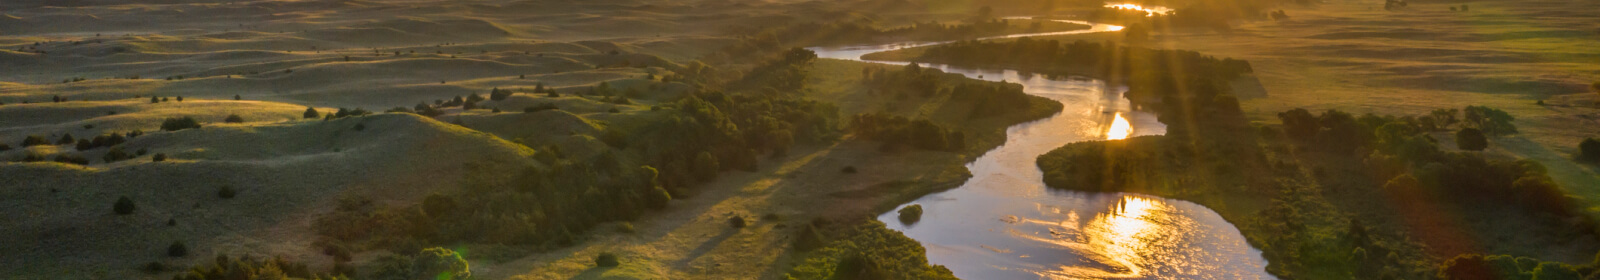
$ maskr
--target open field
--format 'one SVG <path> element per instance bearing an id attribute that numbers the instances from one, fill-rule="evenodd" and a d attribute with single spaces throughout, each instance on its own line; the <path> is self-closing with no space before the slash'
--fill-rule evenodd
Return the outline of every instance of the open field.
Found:
<path id="1" fill-rule="evenodd" d="M 741 40 L 739 35 L 794 23 L 837 20 L 871 13 L 878 26 L 964 19 L 965 15 L 874 3 L 608 0 L 571 2 L 523 1 L 458 2 L 413 1 L 50 1 L 0 2 L 0 142 L 13 148 L 0 153 L 0 213 L 17 218 L 0 222 L 6 239 L 0 249 L 27 258 L 0 259 L 5 274 L 24 279 L 172 277 L 174 269 L 202 264 L 217 254 L 277 255 L 326 272 L 339 262 L 320 248 L 316 222 L 346 199 L 370 199 L 387 208 L 419 205 L 425 195 L 454 193 L 473 182 L 506 180 L 540 164 L 529 159 L 548 152 L 583 161 L 614 151 L 600 138 L 611 129 L 633 129 L 673 115 L 673 103 L 691 93 L 691 86 L 665 80 L 704 56 Z M 576 245 L 509 258 L 472 251 L 482 244 L 439 244 L 459 250 L 471 263 L 476 278 L 781 278 L 789 265 L 792 228 L 816 217 L 855 222 L 922 194 L 958 185 L 966 176 L 961 164 L 1003 141 L 1005 126 L 1050 114 L 1055 108 L 1046 100 L 1004 117 L 967 121 L 964 106 L 940 98 L 903 101 L 868 94 L 859 81 L 862 63 L 817 61 L 804 93 L 817 100 L 839 104 L 841 118 L 898 105 L 892 114 L 936 119 L 969 135 L 968 150 L 879 152 L 879 143 L 851 139 L 795 148 L 786 158 L 762 159 L 757 173 L 730 171 L 658 211 L 631 222 L 636 233 L 617 233 L 612 222 L 589 229 Z M 69 134 L 78 139 L 143 131 L 117 146 L 135 156 L 122 161 L 101 161 L 112 149 L 55 143 Z M 438 109 L 433 117 L 394 113 L 335 118 L 320 117 L 349 107 L 379 112 L 397 107 Z M 504 100 L 483 100 L 472 110 L 443 105 L 465 96 L 488 95 L 493 87 L 512 91 Z M 594 253 L 616 251 L 626 260 L 618 269 L 592 269 Z M 353 252 L 358 271 L 371 271 L 367 264 L 392 253 L 379 249 Z M 162 132 L 163 120 L 184 117 L 198 119 L 202 128 Z M 602 84 L 628 96 L 626 105 L 589 93 Z M 126 195 L 138 206 L 130 215 L 113 214 L 113 202 Z M 739 214 L 756 222 L 746 230 L 728 230 L 726 217 Z M 167 257 L 168 244 L 186 243 L 187 256 Z M 85 165 L 51 162 L 62 155 L 88 158 Z M 47 137 L 49 145 L 21 146 L 27 136 Z M 140 272 L 152 261 L 170 268 L 163 272 Z M 523 109 L 547 104 L 559 109 L 523 113 Z M 841 175 L 846 165 L 861 170 L 857 175 Z M 318 118 L 303 118 L 307 108 L 319 111 Z M 225 188 L 237 193 L 233 198 L 218 195 Z M 558 94 L 535 92 L 541 86 Z M 235 114 L 242 122 L 224 122 Z"/>

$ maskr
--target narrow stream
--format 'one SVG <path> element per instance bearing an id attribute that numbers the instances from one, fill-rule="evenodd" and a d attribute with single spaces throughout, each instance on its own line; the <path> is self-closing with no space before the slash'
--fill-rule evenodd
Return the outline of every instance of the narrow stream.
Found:
<path id="1" fill-rule="evenodd" d="M 1258 250 L 1249 246 L 1239 231 L 1212 210 L 1190 202 L 1143 195 L 1119 193 L 1092 193 L 1047 189 L 1035 161 L 1038 156 L 1071 142 L 1165 134 L 1165 126 L 1149 113 L 1132 110 L 1122 95 L 1126 88 L 1083 77 L 1050 77 L 1016 72 L 966 69 L 940 65 L 922 65 L 977 79 L 1020 83 L 1026 93 L 1055 100 L 1064 104 L 1064 110 L 1051 117 L 1008 127 L 1006 144 L 988 152 L 966 166 L 974 176 L 958 188 L 925 196 L 907 204 L 921 204 L 925 212 L 918 223 L 903 224 L 895 211 L 882 214 L 877 219 L 921 242 L 926 248 L 930 262 L 948 267 L 962 279 L 1276 279 L 1265 272 L 1266 261 Z M 811 48 L 819 57 L 860 61 L 863 54 L 946 42 L 829 48 Z M 985 39 L 1057 35 L 1121 30 L 1120 26 L 1073 21 L 1064 21 L 1092 25 L 1091 30 L 1013 35 Z M 905 62 L 867 61 L 899 65 Z"/>

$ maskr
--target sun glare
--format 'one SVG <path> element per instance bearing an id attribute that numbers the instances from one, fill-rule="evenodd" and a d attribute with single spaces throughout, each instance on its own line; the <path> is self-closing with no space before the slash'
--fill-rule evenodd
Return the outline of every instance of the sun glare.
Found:
<path id="1" fill-rule="evenodd" d="M 1169 14 L 1172 10 L 1167 8 L 1158 6 L 1146 7 L 1137 4 L 1125 3 L 1107 3 L 1104 7 L 1108 8 L 1128 10 L 1137 10 L 1144 11 L 1148 14 L 1145 16 L 1153 16 L 1157 14 Z"/>
<path id="2" fill-rule="evenodd" d="M 1115 114 L 1113 121 L 1106 133 L 1106 140 L 1120 140 L 1125 139 L 1134 133 L 1130 122 L 1122 116 L 1120 112 Z"/>

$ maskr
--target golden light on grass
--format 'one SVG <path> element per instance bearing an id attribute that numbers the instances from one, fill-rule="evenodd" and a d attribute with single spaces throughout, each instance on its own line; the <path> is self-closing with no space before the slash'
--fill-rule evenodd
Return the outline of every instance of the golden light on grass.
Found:
<path id="1" fill-rule="evenodd" d="M 1125 139 L 1134 133 L 1130 122 L 1122 116 L 1123 115 L 1119 112 L 1114 115 L 1113 121 L 1106 133 L 1106 140 L 1120 140 Z"/>

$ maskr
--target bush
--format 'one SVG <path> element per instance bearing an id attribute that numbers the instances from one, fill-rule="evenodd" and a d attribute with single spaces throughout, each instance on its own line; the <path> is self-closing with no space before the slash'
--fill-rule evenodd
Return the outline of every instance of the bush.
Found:
<path id="1" fill-rule="evenodd" d="M 152 157 L 152 161 L 155 162 L 162 162 L 166 160 L 167 156 L 163 153 L 158 153 L 153 156 Z"/>
<path id="2" fill-rule="evenodd" d="M 728 219 L 729 225 L 733 228 L 743 228 L 747 226 L 746 220 L 741 216 L 736 215 Z"/>
<path id="3" fill-rule="evenodd" d="M 439 247 L 433 247 L 421 251 L 413 260 L 411 267 L 413 279 L 467 279 L 471 277 L 468 262 L 463 259 L 461 255 L 451 250 Z"/>
<path id="4" fill-rule="evenodd" d="M 1464 128 L 1459 131 L 1455 135 L 1458 148 L 1462 150 L 1477 151 L 1481 151 L 1487 148 L 1488 144 L 1488 141 L 1486 137 L 1480 130 L 1472 128 Z"/>
<path id="5" fill-rule="evenodd" d="M 504 100 L 514 94 L 508 89 L 503 90 L 503 89 L 494 88 L 491 91 L 489 99 L 491 100 L 498 101 Z"/>
<path id="6" fill-rule="evenodd" d="M 229 186 L 223 186 L 218 189 L 217 194 L 218 197 L 224 199 L 230 199 L 235 197 L 237 193 L 234 189 Z"/>
<path id="7" fill-rule="evenodd" d="M 196 128 L 196 129 L 201 127 L 200 123 L 196 120 L 194 118 L 185 116 L 180 118 L 168 118 L 163 121 L 161 128 L 164 131 L 176 131 L 186 129 Z"/>
<path id="8" fill-rule="evenodd" d="M 65 145 L 77 143 L 74 137 L 69 133 L 62 135 L 62 137 L 55 143 L 58 145 Z"/>
<path id="9" fill-rule="evenodd" d="M 244 122 L 244 119 L 240 116 L 236 114 L 231 114 L 225 118 L 224 122 L 227 123 L 240 123 Z"/>
<path id="10" fill-rule="evenodd" d="M 1594 138 L 1588 138 L 1579 144 L 1580 152 L 1579 158 L 1583 160 L 1594 162 L 1600 162 L 1600 139 Z M 6 147 L 3 147 L 3 144 L 0 144 L 0 151 L 4 151 Z"/>
<path id="11" fill-rule="evenodd" d="M 608 252 L 603 252 L 598 255 L 595 260 L 597 267 L 615 267 L 620 265 L 620 262 L 618 258 L 615 254 Z"/>
<path id="12" fill-rule="evenodd" d="M 661 209 L 667 207 L 672 197 L 668 191 L 664 188 L 657 186 L 652 189 L 649 194 L 650 194 L 649 199 L 650 207 L 657 209 Z"/>
<path id="13" fill-rule="evenodd" d="M 11 149 L 11 147 L 7 144 L 0 143 L 0 151 L 7 151 Z"/>
<path id="14" fill-rule="evenodd" d="M 121 146 L 117 146 L 112 148 L 101 158 L 107 163 L 112 163 L 124 160 L 134 158 L 131 154 L 126 153 Z"/>
<path id="15" fill-rule="evenodd" d="M 898 211 L 898 217 L 900 221 L 904 224 L 908 225 L 913 224 L 919 221 L 921 216 L 923 213 L 923 208 L 918 204 L 913 204 L 903 208 Z"/>
<path id="16" fill-rule="evenodd" d="M 122 196 L 115 202 L 114 206 L 114 210 L 115 214 L 124 215 L 130 214 L 137 209 L 133 201 L 129 198 L 125 196 Z"/>
<path id="17" fill-rule="evenodd" d="M 612 128 L 614 129 L 608 129 L 600 135 L 600 140 L 609 146 L 618 149 L 627 149 L 627 144 L 626 137 L 620 130 Z"/>
<path id="18" fill-rule="evenodd" d="M 56 162 L 73 164 L 84 165 L 89 164 L 89 160 L 81 155 L 65 154 L 60 154 L 55 157 L 54 161 Z"/>
<path id="19" fill-rule="evenodd" d="M 168 256 L 173 257 L 182 257 L 187 256 L 188 250 L 185 244 L 180 241 L 176 241 L 168 246 L 167 252 Z"/>
<path id="20" fill-rule="evenodd" d="M 304 111 L 303 116 L 303 118 L 308 119 L 312 119 L 321 118 L 321 114 L 318 111 L 311 107 L 309 107 Z"/>
<path id="21" fill-rule="evenodd" d="M 26 136 L 20 146 L 25 147 L 37 146 L 42 145 L 49 145 L 49 141 L 44 138 L 45 137 L 34 135 Z"/>

